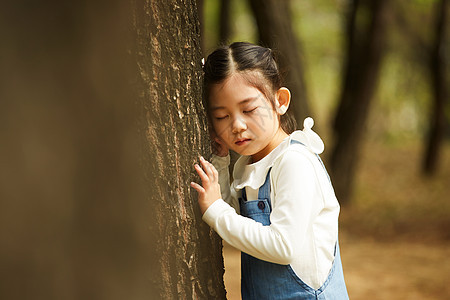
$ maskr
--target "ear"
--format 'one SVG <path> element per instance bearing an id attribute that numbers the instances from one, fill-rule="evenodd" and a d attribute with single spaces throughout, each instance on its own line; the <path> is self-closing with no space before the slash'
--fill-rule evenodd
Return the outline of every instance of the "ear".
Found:
<path id="1" fill-rule="evenodd" d="M 283 87 L 276 92 L 276 110 L 279 115 L 281 115 L 285 114 L 289 106 L 291 97 L 290 91 L 287 88 Z"/>

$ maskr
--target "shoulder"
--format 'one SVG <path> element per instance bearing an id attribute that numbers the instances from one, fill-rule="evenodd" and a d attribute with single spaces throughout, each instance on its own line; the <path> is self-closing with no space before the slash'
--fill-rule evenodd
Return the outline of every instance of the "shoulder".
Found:
<path id="1" fill-rule="evenodd" d="M 315 154 L 308 150 L 304 145 L 298 144 L 292 144 L 286 150 L 274 163 L 274 165 L 278 165 L 280 166 L 287 167 L 291 165 L 297 166 L 302 165 L 313 165 L 313 162 L 317 159 Z"/>
<path id="2" fill-rule="evenodd" d="M 285 177 L 300 178 L 311 178 L 314 173 L 314 164 L 316 159 L 315 155 L 304 146 L 298 144 L 294 144 L 289 147 L 274 163 L 273 168 L 273 173 L 275 181 L 279 176 Z"/>

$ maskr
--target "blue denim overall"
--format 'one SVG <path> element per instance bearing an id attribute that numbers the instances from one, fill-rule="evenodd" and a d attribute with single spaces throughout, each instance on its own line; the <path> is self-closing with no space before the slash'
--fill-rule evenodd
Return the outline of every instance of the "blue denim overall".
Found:
<path id="1" fill-rule="evenodd" d="M 335 250 L 335 258 L 328 277 L 322 286 L 316 290 L 312 288 L 301 280 L 295 273 L 290 265 L 281 265 L 261 260 L 242 252 L 241 255 L 241 294 L 243 300 L 249 299 L 253 300 L 268 299 L 337 299 L 337 300 L 348 299 L 348 296 L 344 279 L 338 243 L 336 243 Z M 252 219 L 266 226 L 270 226 L 270 214 L 272 210 L 270 196 L 270 173 L 271 169 L 269 169 L 264 183 L 259 189 L 258 196 L 258 200 L 247 201 L 246 196 L 245 187 L 242 191 L 242 198 L 239 199 L 241 215 Z M 292 140 L 291 143 L 299 143 L 298 141 Z"/>

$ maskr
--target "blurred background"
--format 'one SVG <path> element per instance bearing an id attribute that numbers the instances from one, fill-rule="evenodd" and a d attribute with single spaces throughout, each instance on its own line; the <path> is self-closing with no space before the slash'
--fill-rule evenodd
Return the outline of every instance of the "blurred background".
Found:
<path id="1" fill-rule="evenodd" d="M 449 77 L 449 43 L 448 0 L 379 1 L 361 0 L 271 1 L 203 0 L 198 2 L 201 9 L 203 49 L 205 57 L 218 45 L 239 41 L 258 43 L 272 48 L 278 55 L 280 64 L 293 95 L 293 112 L 301 129 L 304 116 L 311 115 L 315 121 L 315 129 L 324 140 L 326 147 L 323 156 L 341 204 L 340 235 L 345 274 L 351 299 L 450 299 L 450 290 L 446 279 L 450 274 L 450 186 Z M 225 244 L 226 283 L 229 299 L 239 299 L 239 253 Z"/>
<path id="2" fill-rule="evenodd" d="M 341 204 L 340 243 L 344 270 L 351 299 L 450 299 L 448 280 L 450 273 L 450 216 L 449 49 L 448 0 L 318 0 L 312 1 L 290 0 L 197 0 L 198 15 L 193 0 L 149 1 L 105 1 L 18 0 L 0 3 L 0 299 L 124 299 L 223 298 L 220 243 L 200 217 L 195 194 L 189 187 L 189 182 L 196 179 L 192 163 L 209 149 L 207 128 L 201 105 L 201 56 L 206 57 L 218 44 L 236 41 L 249 41 L 271 47 L 277 55 L 288 87 L 294 96 L 291 111 L 302 129 L 303 117 L 312 116 L 316 123 L 314 128 L 325 142 L 324 160 Z M 239 253 L 225 244 L 225 276 L 228 299 L 239 299 Z"/>

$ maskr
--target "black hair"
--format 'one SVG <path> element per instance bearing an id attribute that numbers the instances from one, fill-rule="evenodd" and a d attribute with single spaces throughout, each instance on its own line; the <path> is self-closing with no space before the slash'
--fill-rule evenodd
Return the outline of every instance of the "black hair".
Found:
<path id="1" fill-rule="evenodd" d="M 204 66 L 204 101 L 209 114 L 209 96 L 211 85 L 221 83 L 236 72 L 242 74 L 247 81 L 261 91 L 271 104 L 273 109 L 275 109 L 275 94 L 278 89 L 282 87 L 282 77 L 279 70 L 277 62 L 271 49 L 245 42 L 235 42 L 228 46 L 224 46 L 220 47 L 210 54 L 207 59 Z M 280 125 L 285 132 L 289 134 L 293 132 L 296 128 L 296 123 L 293 117 L 290 113 L 286 113 L 280 116 Z"/>

